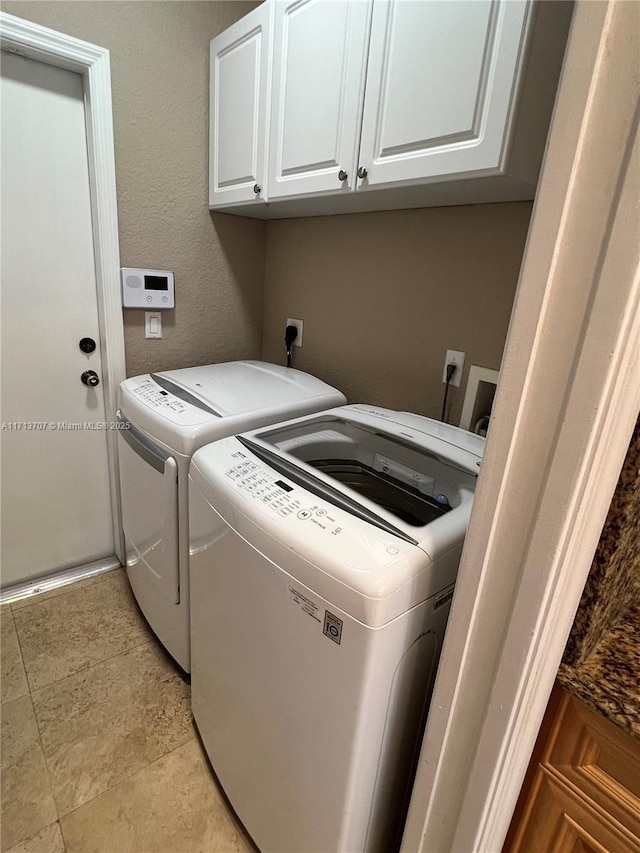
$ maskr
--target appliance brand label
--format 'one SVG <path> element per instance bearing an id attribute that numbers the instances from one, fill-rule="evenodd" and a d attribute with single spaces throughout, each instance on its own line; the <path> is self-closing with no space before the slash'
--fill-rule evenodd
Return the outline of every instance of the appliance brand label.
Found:
<path id="1" fill-rule="evenodd" d="M 337 644 L 341 643 L 342 630 L 343 626 L 343 621 L 328 611 L 325 611 L 323 633 Z"/>
<path id="2" fill-rule="evenodd" d="M 454 587 L 450 587 L 450 588 L 437 596 L 436 595 L 435 601 L 433 607 L 433 611 L 434 611 L 447 604 L 451 602 L 454 594 Z"/>
<path id="3" fill-rule="evenodd" d="M 322 622 L 318 614 L 319 609 L 317 604 L 292 586 L 288 586 L 291 599 L 306 613 L 312 617 L 318 622 Z"/>

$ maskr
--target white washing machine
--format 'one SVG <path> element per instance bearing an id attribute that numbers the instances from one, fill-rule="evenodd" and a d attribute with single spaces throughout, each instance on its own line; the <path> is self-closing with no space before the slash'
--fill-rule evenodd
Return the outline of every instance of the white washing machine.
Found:
<path id="1" fill-rule="evenodd" d="M 192 710 L 207 753 L 230 802 L 262 853 L 389 853 L 399 845 L 485 440 L 468 432 L 423 417 L 366 406 L 349 406 L 216 442 L 194 453 L 190 473 L 190 534 L 192 626 Z"/>
<path id="2" fill-rule="evenodd" d="M 188 529 L 188 470 L 192 453 L 204 444 L 240 431 L 272 423 L 347 402 L 339 391 L 314 377 L 296 370 L 256 361 L 239 361 L 144 375 L 128 379 L 120 386 L 120 407 L 119 462 L 127 570 L 133 592 L 149 624 L 166 648 L 183 669 L 190 671 Z"/>

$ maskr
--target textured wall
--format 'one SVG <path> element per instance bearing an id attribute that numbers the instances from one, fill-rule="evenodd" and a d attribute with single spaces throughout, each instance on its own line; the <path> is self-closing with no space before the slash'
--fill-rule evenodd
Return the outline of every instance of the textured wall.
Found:
<path id="1" fill-rule="evenodd" d="M 468 370 L 472 364 L 499 369 L 531 212 L 531 204 L 524 202 L 361 214 L 270 222 L 267 227 L 267 251 L 263 349 L 263 358 L 283 362 L 283 330 L 287 316 L 304 320 L 303 348 L 294 350 L 295 366 L 316 374 L 341 388 L 352 402 L 363 401 L 440 417 L 443 396 L 442 371 L 447 348 L 467 352 L 461 389 L 452 389 L 449 421 L 459 422 Z"/>
<path id="2" fill-rule="evenodd" d="M 209 213 L 207 204 L 208 124 L 208 41 L 258 4 L 241 2 L 159 2 L 71 2 L 3 1 L 2 10 L 110 49 L 121 257 L 121 265 L 174 270 L 176 277 L 176 310 L 164 313 L 164 339 L 145 341 L 143 311 L 129 310 L 124 312 L 127 371 L 129 375 L 156 369 L 187 366 L 200 363 L 258 356 L 260 351 L 264 268 L 265 225 L 259 222 Z"/>
<path id="3" fill-rule="evenodd" d="M 471 206 L 260 222 L 207 211 L 208 41 L 257 4 L 241 2 L 146 1 L 140 2 L 66 2 L 62 0 L 6 0 L 1 7 L 6 11 L 109 48 L 111 56 L 116 164 L 122 265 L 172 269 L 176 274 L 176 310 L 165 314 L 163 341 L 144 340 L 143 311 L 125 310 L 125 342 L 128 374 L 259 355 L 268 359 L 283 363 L 283 323 L 288 315 L 305 319 L 304 348 L 295 350 L 296 365 L 340 386 L 351 398 L 439 416 L 442 396 L 441 372 L 446 348 L 461 349 L 468 353 L 462 388 L 451 392 L 450 421 L 458 421 L 469 365 L 499 367 L 531 209 L 528 203 Z"/>

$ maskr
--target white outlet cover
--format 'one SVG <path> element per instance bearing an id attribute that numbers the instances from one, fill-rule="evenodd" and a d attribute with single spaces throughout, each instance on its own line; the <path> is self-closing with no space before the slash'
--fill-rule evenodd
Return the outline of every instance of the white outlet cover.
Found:
<path id="1" fill-rule="evenodd" d="M 298 333 L 296 338 L 293 343 L 294 347 L 302 347 L 303 331 L 303 320 L 299 319 L 287 318 L 285 328 L 290 325 L 294 325 L 298 329 Z"/>
<path id="2" fill-rule="evenodd" d="M 447 366 L 451 364 L 456 364 L 456 369 L 449 384 L 450 386 L 459 387 L 461 382 L 462 375 L 464 367 L 465 353 L 460 351 L 447 350 L 443 370 L 443 383 L 446 383 L 446 378 Z"/>

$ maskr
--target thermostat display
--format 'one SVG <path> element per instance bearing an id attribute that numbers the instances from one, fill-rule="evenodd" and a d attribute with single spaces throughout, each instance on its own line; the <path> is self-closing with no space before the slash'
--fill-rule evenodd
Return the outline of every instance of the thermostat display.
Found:
<path id="1" fill-rule="evenodd" d="M 123 306 L 131 308 L 141 308 L 149 310 L 170 309 L 175 308 L 174 283 L 174 274 L 168 271 L 130 268 L 121 268 Z"/>

